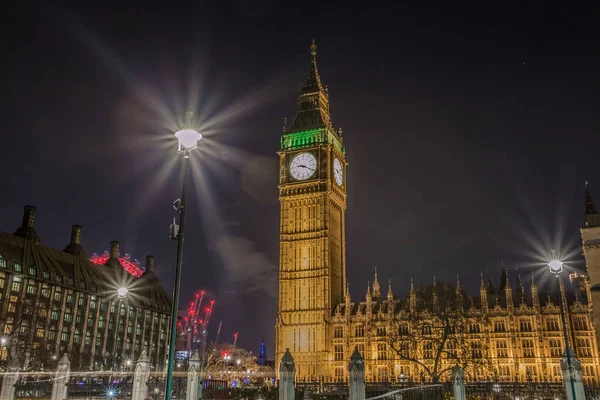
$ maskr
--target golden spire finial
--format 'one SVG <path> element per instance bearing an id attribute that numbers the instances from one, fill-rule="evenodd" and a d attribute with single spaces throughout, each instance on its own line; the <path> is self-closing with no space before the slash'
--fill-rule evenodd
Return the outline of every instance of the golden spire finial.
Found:
<path id="1" fill-rule="evenodd" d="M 312 43 L 311 47 L 310 45 L 311 54 L 314 58 L 316 56 L 316 52 L 317 48 L 315 41 L 315 40 L 313 37 Z"/>

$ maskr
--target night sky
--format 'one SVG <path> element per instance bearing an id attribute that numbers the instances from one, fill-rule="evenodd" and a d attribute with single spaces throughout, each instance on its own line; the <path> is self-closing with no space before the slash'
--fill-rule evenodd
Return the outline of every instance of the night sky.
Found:
<path id="1" fill-rule="evenodd" d="M 498 284 L 502 260 L 510 271 L 541 267 L 552 248 L 570 260 L 569 267 L 582 267 L 579 232 L 583 217 L 585 179 L 600 202 L 600 169 L 598 165 L 600 66 L 598 13 L 591 9 L 551 8 L 549 4 L 513 7 L 499 2 L 424 8 L 416 5 L 391 6 L 372 2 L 291 3 L 261 1 L 127 2 L 17 2 L 5 11 L 1 83 L 2 115 L 0 229 L 12 232 L 19 226 L 24 204 L 37 205 L 36 228 L 44 244 L 62 248 L 68 243 L 71 223 L 83 224 L 82 245 L 89 254 L 108 250 L 111 239 L 121 241 L 121 251 L 144 261 L 146 253 L 156 256 L 156 273 L 170 293 L 177 246 L 168 239 L 168 227 L 175 215 L 171 205 L 181 192 L 181 176 L 173 133 L 187 109 L 196 111 L 198 125 L 205 137 L 194 159 L 185 244 L 182 301 L 189 301 L 195 290 L 206 289 L 217 299 L 210 330 L 212 340 L 220 320 L 224 321 L 220 341 L 230 340 L 239 331 L 239 344 L 257 352 L 261 338 L 266 338 L 272 358 L 277 300 L 278 233 L 277 155 L 284 117 L 293 120 L 298 84 L 308 76 L 310 41 L 316 39 L 318 65 L 323 82 L 329 86 L 333 126 L 342 127 L 348 160 L 347 269 L 353 300 L 363 297 L 376 266 L 384 289 L 391 277 L 396 295 L 405 296 L 411 276 L 422 284 L 461 276 L 461 285 L 476 295 L 480 272 L 488 272 Z"/>

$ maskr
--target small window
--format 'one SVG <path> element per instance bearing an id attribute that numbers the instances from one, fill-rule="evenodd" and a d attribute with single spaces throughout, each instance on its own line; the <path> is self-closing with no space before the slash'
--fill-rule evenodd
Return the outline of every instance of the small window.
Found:
<path id="1" fill-rule="evenodd" d="M 30 267 L 29 270 L 29 275 L 36 277 L 37 275 L 37 271 L 35 267 Z"/>
<path id="2" fill-rule="evenodd" d="M 7 268 L 7 264 L 5 259 L 2 258 L 2 256 L 0 256 L 0 268 L 4 268 L 5 269 Z"/>
<path id="3" fill-rule="evenodd" d="M 20 263 L 16 262 L 14 264 L 14 271 L 17 272 L 22 272 L 22 265 Z"/>
<path id="4" fill-rule="evenodd" d="M 27 286 L 27 294 L 35 294 L 36 292 L 36 286 L 34 284 L 30 284 L 28 285 Z"/>
<path id="5" fill-rule="evenodd" d="M 343 338 L 343 328 L 341 327 L 338 327 L 334 328 L 334 338 Z"/>
<path id="6" fill-rule="evenodd" d="M 50 278 L 50 276 L 49 273 L 47 271 L 45 271 L 42 273 L 42 277 L 47 280 L 51 279 Z"/>

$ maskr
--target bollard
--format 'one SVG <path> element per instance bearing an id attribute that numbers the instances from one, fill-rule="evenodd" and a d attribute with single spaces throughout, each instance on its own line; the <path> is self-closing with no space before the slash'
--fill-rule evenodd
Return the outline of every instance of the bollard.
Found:
<path id="1" fill-rule="evenodd" d="M 149 376 L 150 370 L 149 366 L 150 362 L 149 358 L 146 353 L 146 350 L 144 349 L 141 354 L 136 363 L 131 400 L 146 400 L 148 396 L 148 392 L 147 381 Z"/>
<path id="2" fill-rule="evenodd" d="M 196 351 L 190 359 L 189 364 L 187 382 L 187 389 L 186 400 L 197 400 L 201 399 L 202 395 L 202 371 L 200 359 L 198 352 Z"/>
<path id="3" fill-rule="evenodd" d="M 349 364 L 349 400 L 365 400 L 366 396 L 365 383 L 365 371 L 364 360 L 356 346 L 351 357 Z"/>
<path id="4" fill-rule="evenodd" d="M 452 377 L 454 396 L 454 400 L 466 400 L 466 395 L 464 381 L 464 372 L 461 367 L 457 364 L 452 370 Z"/>
<path id="5" fill-rule="evenodd" d="M 4 377 L 0 391 L 0 399 L 5 400 L 14 400 L 15 390 L 15 385 L 19 378 L 19 364 L 16 359 L 12 359 L 9 363 L 7 367 L 7 371 Z"/>
<path id="6" fill-rule="evenodd" d="M 295 400 L 295 390 L 294 386 L 295 372 L 295 366 L 293 358 L 288 348 L 282 358 L 280 363 L 280 367 L 279 396 L 278 400 Z"/>
<path id="7" fill-rule="evenodd" d="M 51 400 L 67 400 L 67 388 L 66 384 L 68 381 L 70 373 L 70 361 L 66 353 L 65 353 L 58 363 L 58 366 L 53 383 L 52 389 Z"/>

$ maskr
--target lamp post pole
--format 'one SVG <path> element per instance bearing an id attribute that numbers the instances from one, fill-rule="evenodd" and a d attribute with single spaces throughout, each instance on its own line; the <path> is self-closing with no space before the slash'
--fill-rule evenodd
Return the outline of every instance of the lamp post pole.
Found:
<path id="1" fill-rule="evenodd" d="M 565 351 L 566 355 L 572 394 L 573 396 L 573 400 L 577 400 L 575 382 L 574 375 L 574 371 L 571 358 L 570 349 L 566 325 L 566 319 L 564 311 L 565 304 L 564 303 L 561 295 L 560 307 L 563 332 L 565 343 Z M 563 270 L 563 263 L 557 259 L 553 259 L 548 265 L 550 272 L 555 275 L 560 289 L 561 282 L 560 278 L 560 274 Z"/>
<path id="2" fill-rule="evenodd" d="M 180 201 L 176 203 L 177 210 L 180 214 L 179 227 L 177 231 L 177 249 L 176 266 L 174 279 L 173 300 L 171 314 L 171 323 L 169 353 L 165 386 L 165 400 L 171 400 L 173 370 L 175 355 L 175 347 L 177 332 L 177 319 L 180 290 L 180 283 L 182 264 L 184 237 L 184 229 L 187 206 L 187 197 L 190 166 L 190 152 L 196 148 L 198 140 L 202 137 L 199 133 L 191 129 L 184 129 L 175 134 L 179 141 L 179 152 L 183 154 L 183 164 L 184 172 L 182 194 Z M 188 114 L 188 119 L 191 119 L 192 114 Z"/>

